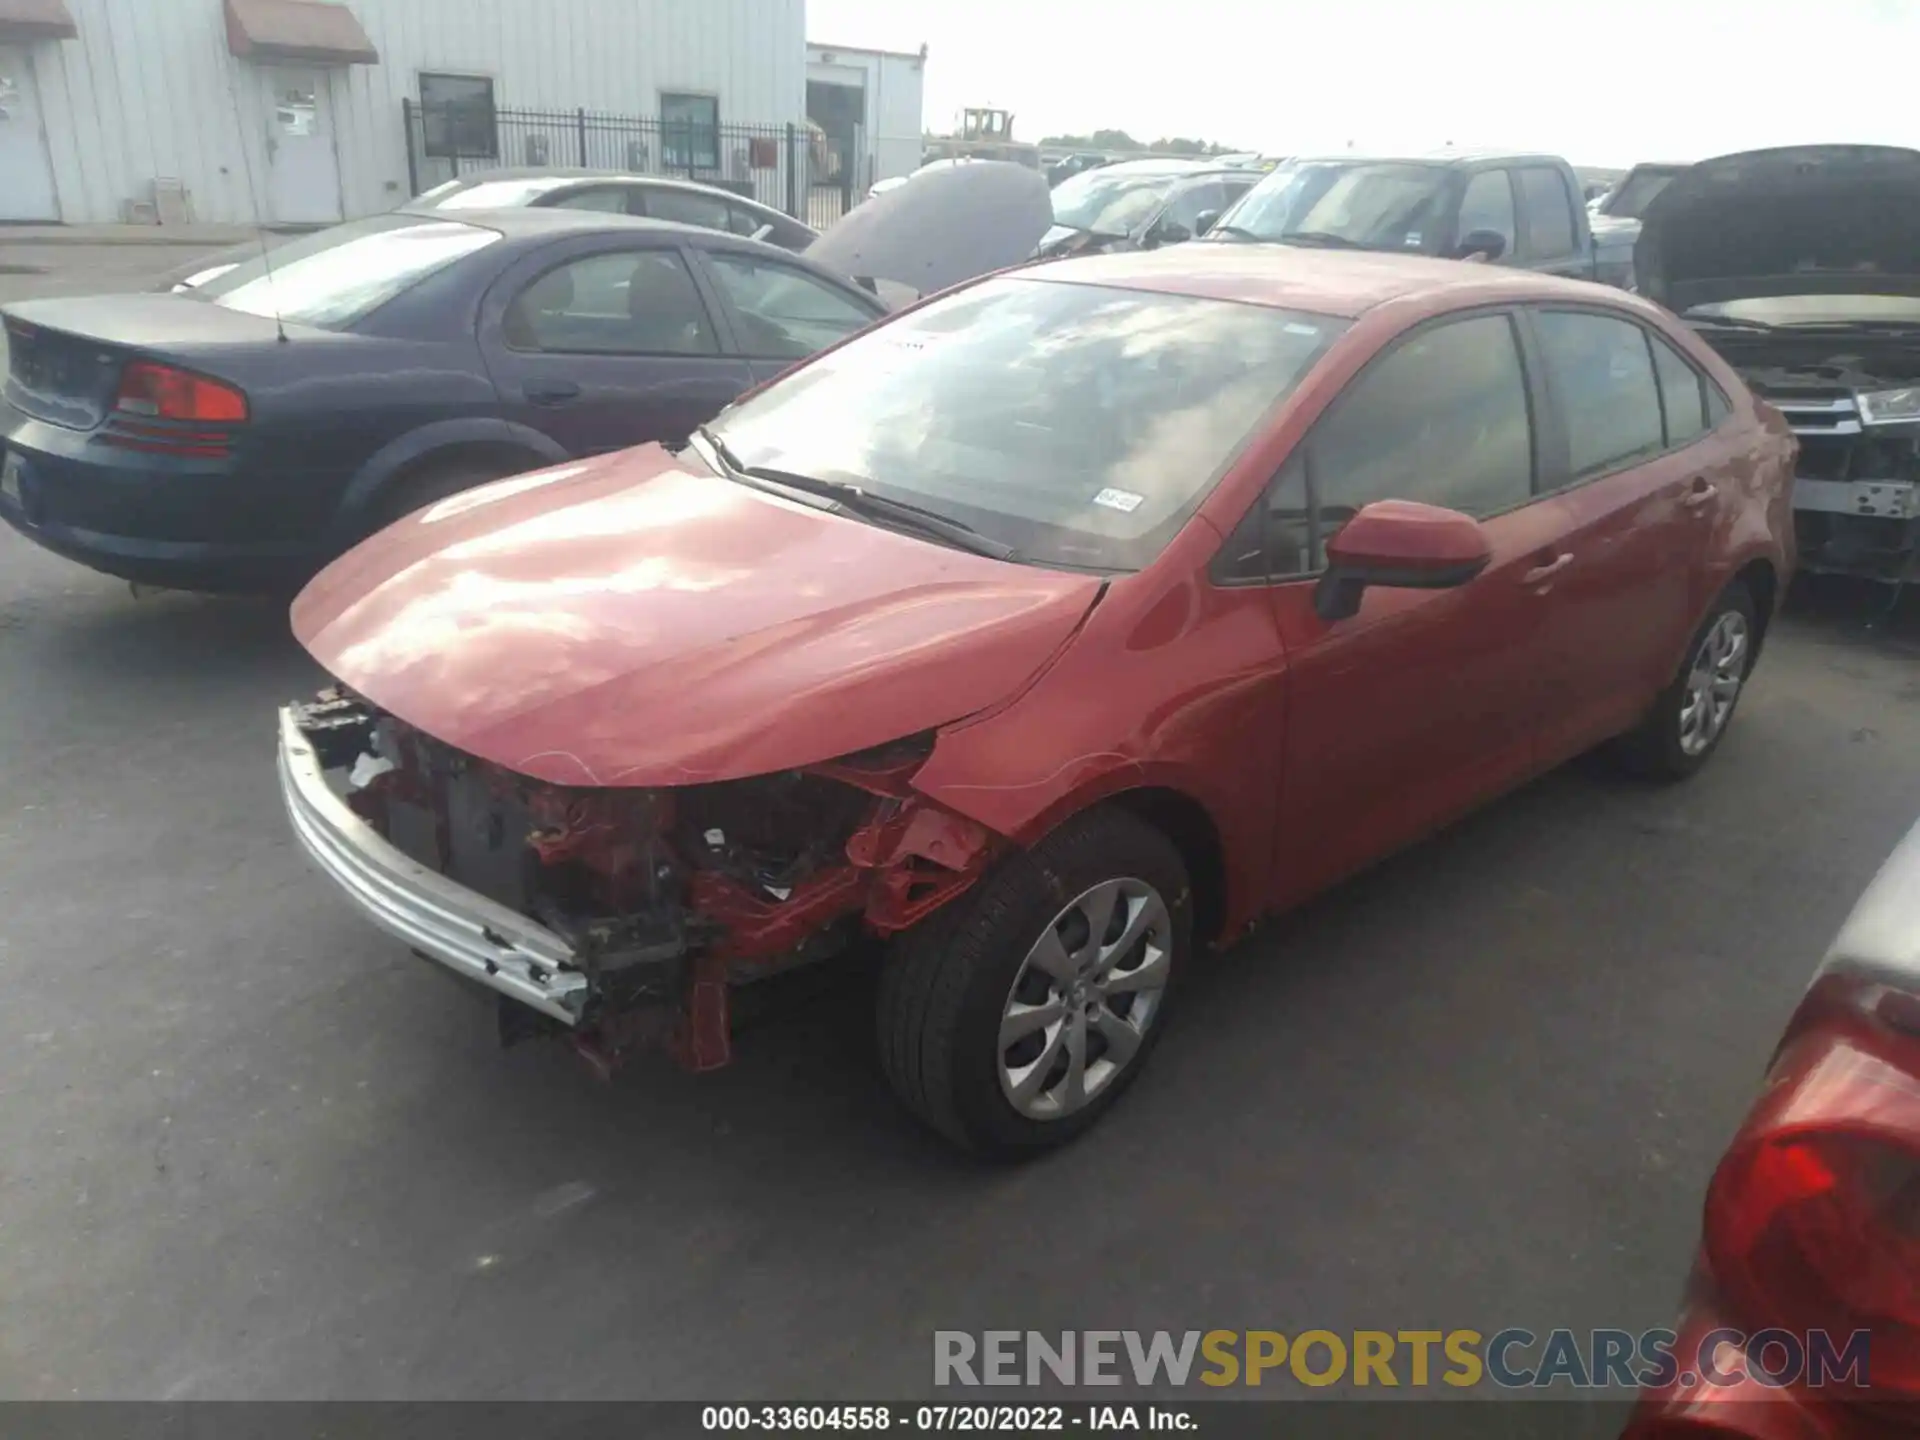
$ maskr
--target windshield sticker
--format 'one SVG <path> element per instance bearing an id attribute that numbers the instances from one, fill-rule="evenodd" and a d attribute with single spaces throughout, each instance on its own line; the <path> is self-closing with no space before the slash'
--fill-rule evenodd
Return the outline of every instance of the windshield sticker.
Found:
<path id="1" fill-rule="evenodd" d="M 1142 504 L 1145 497 L 1139 494 L 1115 488 L 1104 488 L 1093 499 L 1094 504 L 1128 513 L 1132 512 Z"/>
<path id="2" fill-rule="evenodd" d="M 1288 322 L 1284 327 L 1285 333 L 1304 336 L 1317 336 L 1320 332 L 1316 326 L 1295 322 Z"/>
<path id="3" fill-rule="evenodd" d="M 1416 231 L 1407 233 L 1404 243 L 1406 248 L 1419 248 L 1423 242 L 1422 232 Z"/>

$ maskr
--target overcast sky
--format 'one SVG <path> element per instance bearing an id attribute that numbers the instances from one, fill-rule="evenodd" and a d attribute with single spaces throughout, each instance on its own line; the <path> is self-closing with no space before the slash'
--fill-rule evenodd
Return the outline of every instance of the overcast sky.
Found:
<path id="1" fill-rule="evenodd" d="M 1121 127 L 1142 140 L 1177 134 L 1282 153 L 1333 149 L 1487 145 L 1540 149 L 1591 165 L 1625 165 L 1641 159 L 1682 161 L 1773 144 L 1855 141 L 1920 146 L 1920 106 L 1911 97 L 1920 62 L 1920 0 L 1604 0 L 1588 6 L 1550 0 L 1025 0 L 807 0 L 809 39 L 907 52 L 930 46 L 924 114 L 927 127 L 945 132 L 965 105 L 1014 110 L 1017 139 Z"/>

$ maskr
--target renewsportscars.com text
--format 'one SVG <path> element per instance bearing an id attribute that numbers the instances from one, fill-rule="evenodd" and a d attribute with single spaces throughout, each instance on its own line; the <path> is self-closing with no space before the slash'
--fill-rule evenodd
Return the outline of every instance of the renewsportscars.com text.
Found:
<path id="1" fill-rule="evenodd" d="M 1750 1378 L 1768 1386 L 1869 1386 L 1868 1332 L 1836 1336 L 1823 1332 L 1717 1330 L 1704 1338 L 1696 1353 L 1681 1354 L 1674 1331 L 1554 1330 L 1543 1336 L 1512 1327 L 1486 1335 L 1477 1330 L 1280 1331 L 935 1331 L 935 1386 L 1188 1386 L 1337 1385 L 1395 1387 L 1605 1388 L 1704 1383 L 1724 1387 Z"/>

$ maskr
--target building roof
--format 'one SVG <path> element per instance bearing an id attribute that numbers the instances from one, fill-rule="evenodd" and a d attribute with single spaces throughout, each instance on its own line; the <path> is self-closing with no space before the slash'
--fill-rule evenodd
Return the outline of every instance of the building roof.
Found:
<path id="1" fill-rule="evenodd" d="M 1021 273 L 1040 279 L 1145 290 L 1271 306 L 1353 319 L 1380 303 L 1457 288 L 1493 302 L 1505 299 L 1593 298 L 1595 286 L 1531 272 L 1406 254 L 1199 241 L 1148 251 L 1114 253 L 1050 262 Z"/>

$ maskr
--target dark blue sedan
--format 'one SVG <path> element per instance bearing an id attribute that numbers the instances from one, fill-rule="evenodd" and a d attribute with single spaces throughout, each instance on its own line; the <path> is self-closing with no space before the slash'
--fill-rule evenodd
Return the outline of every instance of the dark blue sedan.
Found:
<path id="1" fill-rule="evenodd" d="M 274 592 L 294 585 L 370 531 L 429 502 L 492 478 L 651 441 L 679 440 L 750 386 L 885 314 L 883 301 L 839 272 L 745 236 L 557 208 L 382 216 L 293 240 L 187 294 L 137 294 L 29 302 L 2 310 L 11 362 L 0 410 L 0 517 L 43 547 L 109 574 L 157 587 Z"/>

